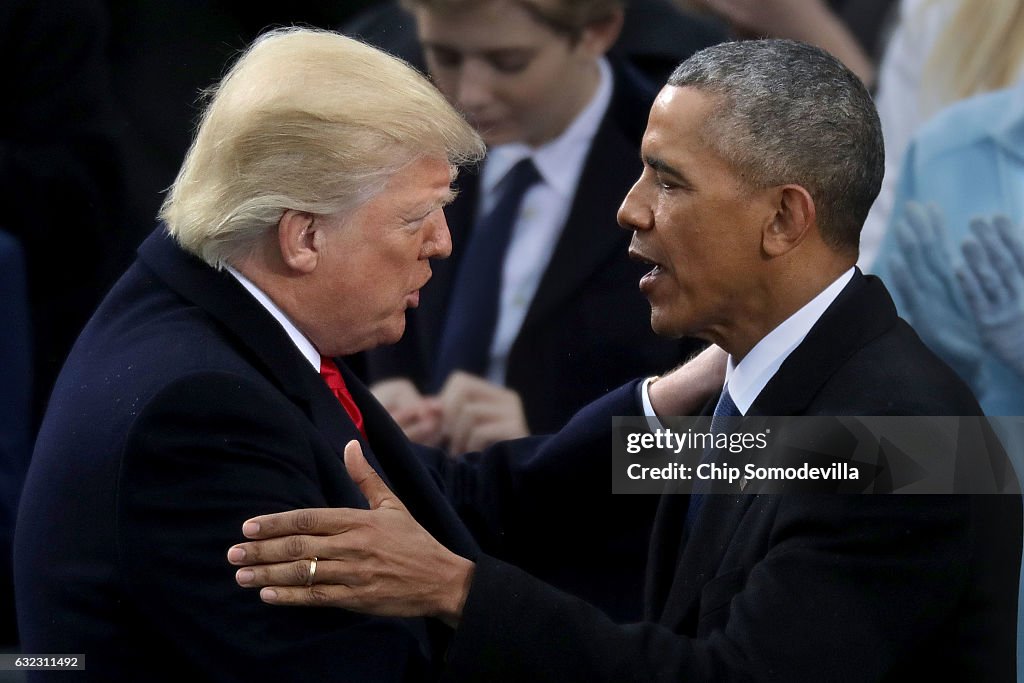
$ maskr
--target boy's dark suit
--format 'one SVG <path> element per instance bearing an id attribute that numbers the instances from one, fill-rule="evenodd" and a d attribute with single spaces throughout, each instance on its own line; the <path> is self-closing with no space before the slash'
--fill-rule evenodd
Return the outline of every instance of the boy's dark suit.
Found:
<path id="1" fill-rule="evenodd" d="M 652 539 L 646 600 L 648 624 L 617 627 L 588 605 L 558 592 L 510 566 L 482 556 L 449 659 L 451 680 L 508 681 L 596 681 L 767 680 L 790 681 L 1014 680 L 1017 581 L 1021 549 L 1020 496 L 876 496 L 870 495 L 709 495 L 689 538 L 685 528 L 686 496 L 664 496 Z M 981 412 L 968 390 L 921 342 L 897 314 L 880 280 L 857 274 L 757 398 L 748 415 L 977 415 Z M 623 413 L 632 400 L 626 390 L 605 400 L 620 400 Z"/>

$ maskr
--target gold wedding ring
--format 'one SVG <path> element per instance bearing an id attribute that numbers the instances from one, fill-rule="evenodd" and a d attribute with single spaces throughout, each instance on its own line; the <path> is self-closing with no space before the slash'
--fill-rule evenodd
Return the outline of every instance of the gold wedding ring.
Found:
<path id="1" fill-rule="evenodd" d="M 310 559 L 310 563 L 306 582 L 305 586 L 309 586 L 313 585 L 317 567 L 318 560 L 319 559 L 315 556 Z"/>

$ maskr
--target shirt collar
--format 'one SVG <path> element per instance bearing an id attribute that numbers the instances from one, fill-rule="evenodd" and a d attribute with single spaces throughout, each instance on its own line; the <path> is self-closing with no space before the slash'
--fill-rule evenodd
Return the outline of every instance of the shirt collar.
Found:
<path id="1" fill-rule="evenodd" d="M 728 359 L 725 384 L 731 397 L 741 413 L 745 414 L 761 392 L 793 350 L 800 344 L 814 325 L 852 279 L 856 269 L 850 268 L 830 285 L 760 340 L 737 365 L 731 355 Z"/>
<path id="2" fill-rule="evenodd" d="M 523 143 L 510 143 L 489 149 L 481 176 L 481 189 L 486 194 L 491 193 L 513 166 L 524 158 L 531 157 L 545 183 L 569 200 L 575 194 L 577 174 L 570 171 L 582 166 L 590 142 L 596 134 L 610 104 L 613 90 L 613 79 L 610 65 L 604 57 L 598 60 L 600 78 L 598 88 L 587 105 L 561 135 L 539 147 L 533 148 Z"/>
<path id="3" fill-rule="evenodd" d="M 266 294 L 247 278 L 231 266 L 227 264 L 226 269 L 274 318 L 282 327 L 300 352 L 319 373 L 321 364 L 321 356 L 310 340 L 298 330 L 286 315 Z"/>

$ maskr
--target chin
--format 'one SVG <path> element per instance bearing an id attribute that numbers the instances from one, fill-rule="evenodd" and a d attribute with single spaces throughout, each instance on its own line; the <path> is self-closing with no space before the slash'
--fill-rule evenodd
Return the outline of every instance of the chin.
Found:
<path id="1" fill-rule="evenodd" d="M 405 313 L 403 312 L 396 321 L 386 326 L 382 329 L 376 346 L 384 346 L 396 344 L 400 341 L 404 334 L 406 327 Z"/>
<path id="2" fill-rule="evenodd" d="M 650 323 L 652 330 L 659 336 L 672 339 L 677 339 L 686 336 L 689 331 L 685 321 L 676 320 L 662 312 L 659 313 L 657 309 L 652 308 Z"/>

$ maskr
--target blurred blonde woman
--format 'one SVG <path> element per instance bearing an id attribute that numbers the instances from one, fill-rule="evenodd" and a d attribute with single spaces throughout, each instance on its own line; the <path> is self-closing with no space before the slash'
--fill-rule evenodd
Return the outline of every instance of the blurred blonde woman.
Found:
<path id="1" fill-rule="evenodd" d="M 859 265 L 866 270 L 872 267 L 894 209 L 893 203 L 903 157 L 911 138 L 919 126 L 944 107 L 969 96 L 1008 87 L 1022 78 L 1021 66 L 1024 61 L 1024 0 L 902 0 L 899 19 L 879 70 L 876 102 L 882 123 L 886 149 L 886 171 L 882 189 L 863 228 Z"/>

